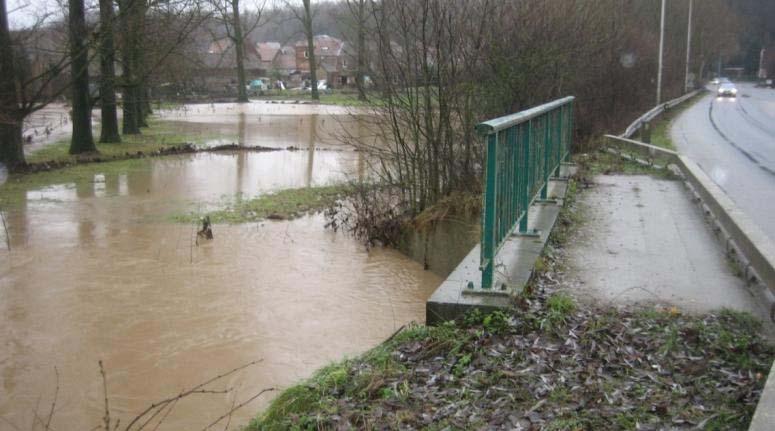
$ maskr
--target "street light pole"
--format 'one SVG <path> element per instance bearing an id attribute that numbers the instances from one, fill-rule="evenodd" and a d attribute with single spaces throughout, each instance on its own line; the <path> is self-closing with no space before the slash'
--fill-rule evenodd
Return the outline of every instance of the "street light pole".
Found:
<path id="1" fill-rule="evenodd" d="M 690 89 L 689 86 L 690 60 L 691 56 L 692 26 L 693 4 L 693 0 L 689 0 L 688 28 L 687 31 L 687 43 L 686 62 L 685 85 L 685 92 L 689 92 Z"/>
<path id="2" fill-rule="evenodd" d="M 659 55 L 658 67 L 657 88 L 657 105 L 661 104 L 662 77 L 663 71 L 663 56 L 664 44 L 665 22 L 665 10 L 666 0 L 662 0 L 661 5 L 661 17 L 660 32 Z"/>

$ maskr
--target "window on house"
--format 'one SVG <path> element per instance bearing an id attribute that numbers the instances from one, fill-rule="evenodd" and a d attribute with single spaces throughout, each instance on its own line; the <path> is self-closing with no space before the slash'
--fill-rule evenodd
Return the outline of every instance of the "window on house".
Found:
<path id="1" fill-rule="evenodd" d="M 304 58 L 309 58 L 309 51 L 306 49 L 305 48 L 304 54 Z"/>

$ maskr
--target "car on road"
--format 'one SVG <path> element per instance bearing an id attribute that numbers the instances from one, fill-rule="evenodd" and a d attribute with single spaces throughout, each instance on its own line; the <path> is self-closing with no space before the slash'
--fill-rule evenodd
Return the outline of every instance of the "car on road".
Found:
<path id="1" fill-rule="evenodd" d="M 736 97 L 738 91 L 735 85 L 731 82 L 727 82 L 719 85 L 717 92 L 718 97 Z"/>

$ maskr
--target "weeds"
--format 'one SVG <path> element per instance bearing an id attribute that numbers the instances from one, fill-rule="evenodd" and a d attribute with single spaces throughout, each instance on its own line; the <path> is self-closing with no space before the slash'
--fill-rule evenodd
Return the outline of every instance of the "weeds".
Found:
<path id="1" fill-rule="evenodd" d="M 244 199 L 238 195 L 233 202 L 225 204 L 225 208 L 204 214 L 196 212 L 180 215 L 173 215 L 172 219 L 179 222 L 188 223 L 195 222 L 208 215 L 213 223 L 226 223 L 233 224 L 253 222 L 266 219 L 280 220 L 291 219 L 312 212 L 319 212 L 334 205 L 350 193 L 350 187 L 342 185 L 335 186 L 314 187 L 283 190 L 251 199 Z"/>

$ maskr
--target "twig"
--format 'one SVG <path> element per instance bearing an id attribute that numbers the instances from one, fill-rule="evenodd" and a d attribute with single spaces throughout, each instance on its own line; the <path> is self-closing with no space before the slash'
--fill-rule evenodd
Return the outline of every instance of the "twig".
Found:
<path id="1" fill-rule="evenodd" d="M 183 398 L 196 393 L 223 393 L 223 391 L 219 392 L 211 391 L 203 391 L 202 388 L 210 384 L 256 364 L 263 360 L 256 360 L 233 369 L 227 372 L 212 378 L 198 385 L 187 391 L 183 391 L 177 395 L 150 405 L 149 407 L 134 418 L 124 430 L 128 431 L 144 417 L 161 406 Z"/>
<path id="2" fill-rule="evenodd" d="M 54 413 L 60 387 L 59 384 L 59 374 L 56 365 L 54 368 L 56 376 L 56 387 L 53 400 L 52 402 L 50 411 L 46 422 L 44 426 L 44 430 L 46 431 L 50 430 L 50 425 L 52 421 Z"/>
<path id="3" fill-rule="evenodd" d="M 101 376 L 103 384 L 104 403 L 105 409 L 105 415 L 103 419 L 105 428 L 105 431 L 110 431 L 110 418 L 108 398 L 107 385 L 106 380 L 106 376 L 103 365 L 102 360 L 98 361 Z"/>
<path id="4" fill-rule="evenodd" d="M 3 212 L 1 210 L 0 213 L 0 219 L 2 219 L 2 222 L 5 233 L 6 246 L 7 246 L 8 251 L 11 251 L 10 238 L 9 233 L 7 227 L 6 220 Z"/>
<path id="5" fill-rule="evenodd" d="M 176 400 L 169 404 L 169 408 L 167 410 L 165 414 L 161 419 L 156 425 L 152 431 L 157 431 L 159 427 L 166 419 L 175 407 L 178 401 L 179 400 Z"/>
<path id="6" fill-rule="evenodd" d="M 402 325 L 389 336 L 383 343 L 384 344 L 388 343 L 394 339 L 398 334 L 406 328 L 406 324 Z"/>
<path id="7" fill-rule="evenodd" d="M 192 265 L 193 261 L 193 257 L 194 237 L 195 225 L 193 222 L 192 224 L 190 236 L 190 262 Z M 197 246 L 198 244 L 198 236 L 196 240 L 197 242 Z"/>
<path id="8" fill-rule="evenodd" d="M 2 421 L 4 422 L 13 428 L 13 429 L 21 431 L 21 428 L 20 428 L 12 422 L 9 420 L 1 416 L 0 417 L 0 421 Z"/>
<path id="9" fill-rule="evenodd" d="M 236 390 L 233 395 L 233 397 L 231 406 L 232 412 L 234 408 L 236 403 L 236 401 L 238 396 L 239 390 Z M 231 413 L 230 413 L 224 428 L 224 431 L 228 431 L 228 429 L 230 425 L 232 417 Z"/>
<path id="10" fill-rule="evenodd" d="M 212 423 L 203 429 L 203 431 L 209 430 L 219 422 L 225 418 L 231 416 L 232 413 L 237 410 L 248 404 L 263 394 L 270 391 L 274 391 L 276 388 L 268 388 L 262 390 L 258 393 L 252 397 L 240 404 L 233 408 L 228 412 L 217 419 Z"/>

